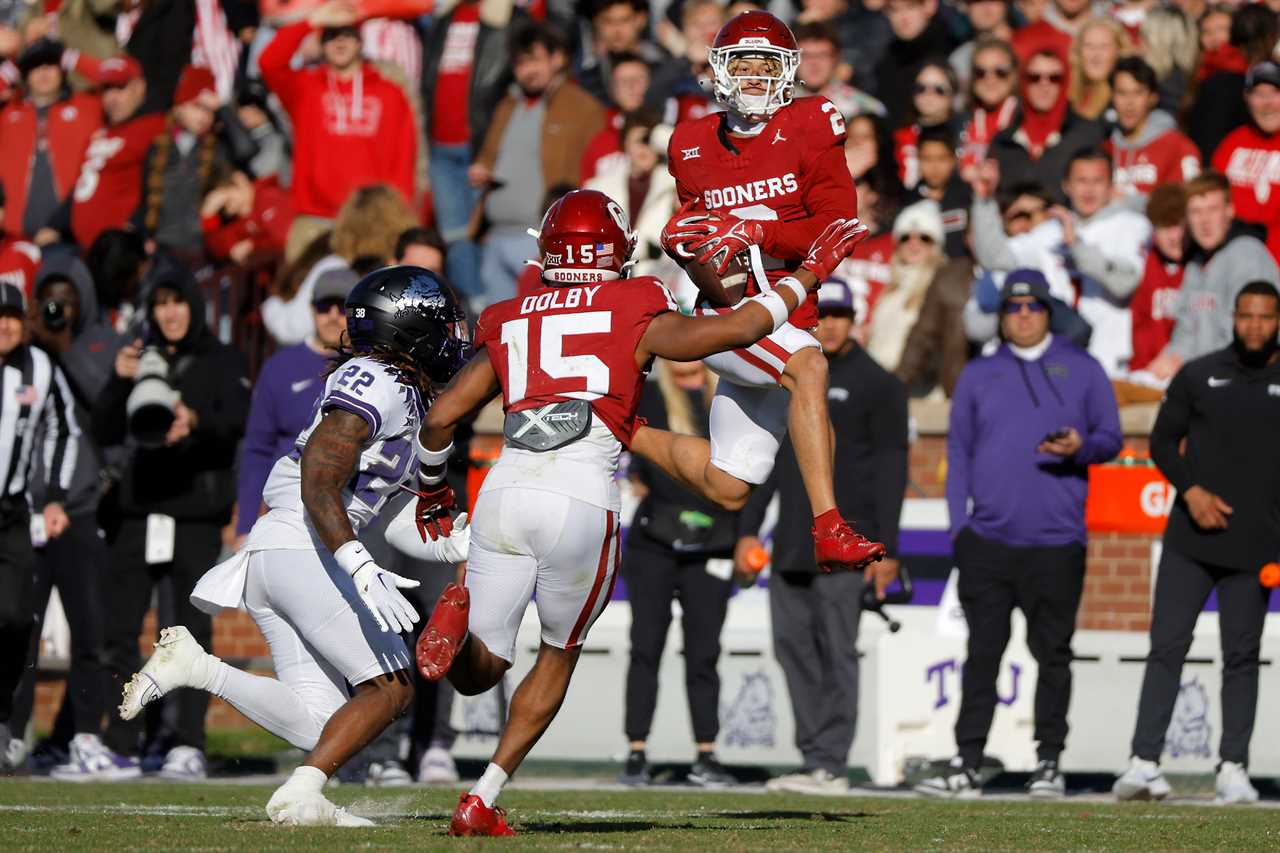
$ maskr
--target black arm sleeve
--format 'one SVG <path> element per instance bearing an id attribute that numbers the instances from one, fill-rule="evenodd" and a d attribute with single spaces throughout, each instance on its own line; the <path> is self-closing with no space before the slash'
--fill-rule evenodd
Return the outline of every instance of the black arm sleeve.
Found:
<path id="1" fill-rule="evenodd" d="M 1150 452 L 1153 460 L 1161 472 L 1180 493 L 1196 484 L 1193 473 L 1186 457 L 1182 455 L 1179 448 L 1181 441 L 1188 433 L 1192 412 L 1192 396 L 1186 367 L 1177 373 L 1168 388 L 1150 438 Z"/>
<path id="2" fill-rule="evenodd" d="M 875 459 L 875 476 L 874 493 L 877 530 L 889 556 L 897 556 L 900 519 L 907 481 L 909 432 L 907 391 L 903 383 L 895 379 L 886 383 L 885 393 L 881 398 L 883 403 L 872 407 L 869 428 L 870 438 Z"/>

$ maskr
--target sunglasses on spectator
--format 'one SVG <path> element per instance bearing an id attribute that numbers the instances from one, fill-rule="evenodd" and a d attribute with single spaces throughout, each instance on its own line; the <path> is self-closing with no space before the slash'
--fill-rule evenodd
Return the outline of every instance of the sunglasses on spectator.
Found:
<path id="1" fill-rule="evenodd" d="M 321 315 L 326 315 L 336 308 L 340 311 L 345 313 L 345 299 L 335 298 L 327 298 L 312 302 L 315 312 Z"/>
<path id="2" fill-rule="evenodd" d="M 986 67 L 978 66 L 974 68 L 974 75 L 975 79 L 985 79 L 988 77 L 994 77 L 1004 81 L 1012 75 L 1012 68 L 1006 66 Z"/>
<path id="3" fill-rule="evenodd" d="M 916 95 L 931 93 L 940 96 L 946 97 L 951 95 L 949 88 L 943 85 L 937 84 L 916 83 L 913 90 Z"/>
<path id="4" fill-rule="evenodd" d="M 1047 82 L 1057 85 L 1062 83 L 1064 78 L 1064 73 L 1027 73 L 1026 78 L 1028 83 L 1037 84 Z"/>
<path id="5" fill-rule="evenodd" d="M 927 245 L 931 245 L 935 242 L 931 235 L 915 232 L 904 233 L 898 242 L 903 243 L 909 242 L 912 240 L 919 240 Z"/>
<path id="6" fill-rule="evenodd" d="M 1004 304 L 1003 309 L 1003 313 L 1010 316 L 1020 314 L 1024 308 L 1033 314 L 1039 314 L 1045 312 L 1048 307 L 1043 303 L 1037 300 L 1033 300 L 1029 302 L 1015 302 L 1011 301 Z"/>

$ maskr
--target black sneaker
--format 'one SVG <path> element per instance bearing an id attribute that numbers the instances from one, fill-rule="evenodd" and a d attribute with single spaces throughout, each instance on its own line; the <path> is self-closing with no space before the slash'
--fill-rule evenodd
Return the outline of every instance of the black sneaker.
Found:
<path id="1" fill-rule="evenodd" d="M 1065 796 L 1065 780 L 1055 760 L 1040 760 L 1032 773 L 1027 785 L 1027 790 L 1031 797 L 1039 799 L 1058 799 Z"/>
<path id="2" fill-rule="evenodd" d="M 651 784 L 652 780 L 651 771 L 644 751 L 634 750 L 629 754 L 622 773 L 617 778 L 619 784 L 631 786 L 643 786 Z"/>
<path id="3" fill-rule="evenodd" d="M 726 787 L 738 784 L 737 780 L 723 767 L 713 754 L 714 753 L 699 753 L 687 777 L 688 783 L 705 788 L 717 788 Z"/>
<path id="4" fill-rule="evenodd" d="M 971 799 L 981 795 L 981 781 L 977 769 L 963 766 L 962 761 L 958 755 L 935 775 L 923 780 L 912 788 L 915 792 L 925 796 L 940 798 Z"/>

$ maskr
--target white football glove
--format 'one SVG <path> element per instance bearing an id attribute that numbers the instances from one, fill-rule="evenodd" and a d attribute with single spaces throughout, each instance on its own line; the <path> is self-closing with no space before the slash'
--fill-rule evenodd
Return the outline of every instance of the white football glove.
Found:
<path id="1" fill-rule="evenodd" d="M 421 582 L 406 578 L 380 568 L 358 540 L 350 540 L 333 553 L 340 566 L 349 573 L 363 602 L 371 612 L 382 631 L 392 630 L 397 633 L 411 632 L 414 623 L 421 617 L 399 590 L 418 587 Z"/>
<path id="2" fill-rule="evenodd" d="M 403 507 L 386 527 L 385 535 L 387 543 L 412 558 L 433 562 L 458 563 L 467 560 L 469 551 L 470 531 L 467 513 L 462 513 L 453 519 L 450 535 L 424 541 L 418 530 L 415 504 L 412 500 Z"/>

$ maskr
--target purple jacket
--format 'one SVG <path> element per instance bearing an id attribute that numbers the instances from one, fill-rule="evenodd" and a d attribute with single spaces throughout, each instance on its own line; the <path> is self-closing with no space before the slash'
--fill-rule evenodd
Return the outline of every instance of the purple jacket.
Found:
<path id="1" fill-rule="evenodd" d="M 952 539 L 968 526 L 979 536 L 1014 546 L 1052 546 L 1085 542 L 1084 506 L 1087 489 L 1087 466 L 1111 460 L 1123 446 L 1115 393 L 1100 364 L 1086 352 L 1060 338 L 1054 338 L 1040 360 L 1023 362 L 1004 343 L 993 355 L 972 360 L 961 372 L 953 397 L 949 424 L 946 490 Z M 1035 452 L 1044 435 L 1065 427 L 1074 427 L 1083 438 L 1083 446 L 1071 460 Z"/>
<path id="2" fill-rule="evenodd" d="M 243 446 L 239 473 L 237 535 L 247 534 L 257 519 L 267 478 L 275 462 L 291 450 L 298 435 L 312 420 L 316 404 L 325 385 L 326 358 L 313 350 L 304 342 L 280 349 L 264 365 L 254 388 Z"/>

